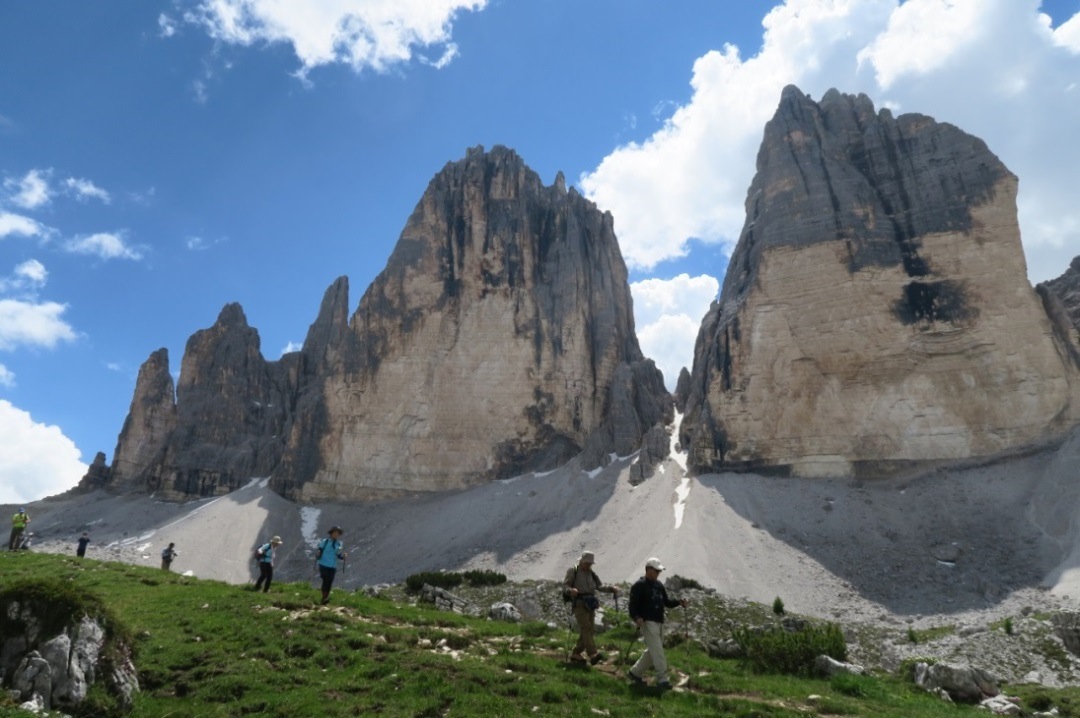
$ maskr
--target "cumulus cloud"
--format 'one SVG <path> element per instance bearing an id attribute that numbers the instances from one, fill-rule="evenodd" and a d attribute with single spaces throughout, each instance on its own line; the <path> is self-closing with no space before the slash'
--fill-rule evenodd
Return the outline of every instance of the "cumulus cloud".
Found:
<path id="1" fill-rule="evenodd" d="M 0 364 L 0 386 L 4 386 L 10 388 L 15 386 L 15 374 L 2 364 Z"/>
<path id="2" fill-rule="evenodd" d="M 654 361 L 661 370 L 669 390 L 674 390 L 681 367 L 690 368 L 697 331 L 710 304 L 717 296 L 719 282 L 714 276 L 704 275 L 692 277 L 684 273 L 670 279 L 648 279 L 632 283 L 631 288 L 634 303 L 635 325 L 642 352 Z"/>
<path id="3" fill-rule="evenodd" d="M 421 61 L 440 67 L 449 62 L 458 50 L 451 40 L 452 21 L 460 11 L 481 11 L 488 0 L 428 0 L 408 2 L 397 0 L 336 0 L 312 3 L 287 3 L 276 0 L 203 0 L 196 9 L 185 14 L 185 20 L 201 25 L 214 38 L 222 42 L 247 46 L 259 43 L 289 43 L 301 64 L 301 78 L 317 66 L 338 63 L 347 64 L 357 71 L 369 69 L 382 73 L 392 66 L 413 60 L 415 49 L 435 49 L 438 55 L 437 60 L 421 55 Z M 158 19 L 164 35 L 167 26 Z"/>
<path id="4" fill-rule="evenodd" d="M 24 209 L 34 209 L 49 203 L 52 196 L 52 191 L 49 185 L 48 177 L 52 170 L 44 170 L 32 169 L 21 179 L 5 179 L 4 188 L 9 192 L 8 201 Z"/>
<path id="5" fill-rule="evenodd" d="M 11 350 L 21 346 L 32 346 L 52 348 L 61 342 L 74 341 L 77 337 L 76 332 L 62 317 L 68 305 L 51 302 L 24 301 L 19 299 L 6 298 L 0 300 L 0 350 Z"/>
<path id="6" fill-rule="evenodd" d="M 35 422 L 29 413 L 14 406 L 7 400 L 0 400 L 0 445 L 4 446 L 4 451 L 0 453 L 0 503 L 24 503 L 60 493 L 76 485 L 88 468 L 81 460 L 80 453 L 74 443 L 56 426 Z"/>
<path id="7" fill-rule="evenodd" d="M 283 349 L 282 348 L 281 354 L 282 356 L 289 353 L 299 351 L 302 349 L 302 344 L 293 341 L 289 341 Z"/>
<path id="8" fill-rule="evenodd" d="M 79 200 L 97 199 L 108 205 L 111 201 L 111 195 L 105 190 L 96 186 L 92 181 L 79 178 L 70 177 L 64 180 L 64 187 Z"/>
<path id="9" fill-rule="evenodd" d="M 77 254 L 97 256 L 102 259 L 121 259 L 140 260 L 144 257 L 141 251 L 126 244 L 122 235 L 118 233 L 97 233 L 88 236 L 75 238 L 66 242 L 64 246 L 66 251 Z"/>
<path id="10" fill-rule="evenodd" d="M 732 246 L 744 220 L 744 203 L 764 125 L 775 111 L 783 86 L 794 83 L 817 99 L 833 86 L 847 93 L 864 92 L 880 107 L 925 114 L 956 125 L 983 139 L 1020 179 L 1019 214 L 1030 275 L 1035 282 L 1061 274 L 1080 249 L 1080 208 L 1073 199 L 1072 176 L 1080 161 L 1080 144 L 1070 141 L 1080 123 L 1080 13 L 1053 29 L 1036 0 L 804 0 L 786 0 L 765 17 L 762 49 L 747 60 L 730 44 L 697 58 L 689 77 L 693 94 L 650 137 L 617 148 L 578 182 L 587 196 L 615 215 L 624 257 L 631 268 L 648 269 L 665 260 L 687 255 L 689 239 Z"/>
<path id="11" fill-rule="evenodd" d="M 16 266 L 9 277 L 0 277 L 0 292 L 8 293 L 15 292 L 32 292 L 42 287 L 46 283 L 48 274 L 44 265 L 36 259 L 30 259 Z"/>
<path id="12" fill-rule="evenodd" d="M 30 237 L 46 237 L 53 233 L 50 229 L 33 219 L 22 215 L 0 211 L 0 239 L 13 235 L 20 235 Z"/>

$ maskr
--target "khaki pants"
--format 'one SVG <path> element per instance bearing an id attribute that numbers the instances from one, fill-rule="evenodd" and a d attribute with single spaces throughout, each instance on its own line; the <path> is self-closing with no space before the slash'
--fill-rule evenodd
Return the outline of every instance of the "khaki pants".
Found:
<path id="1" fill-rule="evenodd" d="M 594 622 L 594 612 L 589 610 L 585 605 L 583 601 L 576 600 L 574 604 L 573 612 L 579 627 L 579 637 L 573 651 L 574 656 L 581 653 L 584 650 L 588 656 L 594 655 L 597 651 L 594 640 L 595 625 Z"/>
<path id="2" fill-rule="evenodd" d="M 641 630 L 646 645 L 646 649 L 631 670 L 636 676 L 644 678 L 644 673 L 651 667 L 656 671 L 656 683 L 667 682 L 667 663 L 663 645 L 663 623 L 645 621 Z"/>

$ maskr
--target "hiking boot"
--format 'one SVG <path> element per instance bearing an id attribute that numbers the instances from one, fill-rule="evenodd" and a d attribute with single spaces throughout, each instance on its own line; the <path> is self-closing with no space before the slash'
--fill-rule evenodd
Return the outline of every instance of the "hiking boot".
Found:
<path id="1" fill-rule="evenodd" d="M 634 685 L 644 685 L 644 679 L 632 672 L 634 671 L 630 670 L 626 672 L 628 678 Z"/>
<path id="2" fill-rule="evenodd" d="M 585 657 L 579 654 L 574 654 L 569 657 L 569 662 L 579 664 L 584 664 L 587 662 Z"/>
<path id="3" fill-rule="evenodd" d="M 657 683 L 656 686 L 659 689 L 664 691 L 673 689 L 673 687 L 670 681 L 665 680 Z"/>
<path id="4" fill-rule="evenodd" d="M 589 662 L 591 665 L 595 665 L 605 660 L 605 656 L 602 653 L 598 652 L 589 657 Z"/>

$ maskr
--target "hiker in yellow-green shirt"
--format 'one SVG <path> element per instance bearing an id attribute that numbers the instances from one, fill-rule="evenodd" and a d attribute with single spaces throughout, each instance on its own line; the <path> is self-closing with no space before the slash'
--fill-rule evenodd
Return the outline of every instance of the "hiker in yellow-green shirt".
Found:
<path id="1" fill-rule="evenodd" d="M 12 517 L 12 528 L 9 541 L 9 551 L 15 551 L 22 535 L 30 519 L 24 508 L 20 508 L 18 512 Z"/>

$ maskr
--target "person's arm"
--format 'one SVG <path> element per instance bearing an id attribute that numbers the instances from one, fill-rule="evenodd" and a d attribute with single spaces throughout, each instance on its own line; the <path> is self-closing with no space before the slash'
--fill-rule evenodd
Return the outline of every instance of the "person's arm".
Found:
<path id="1" fill-rule="evenodd" d="M 575 568 L 570 568 L 566 573 L 563 584 L 563 594 L 572 598 L 577 598 L 578 590 L 574 585 L 577 572 Z"/>

